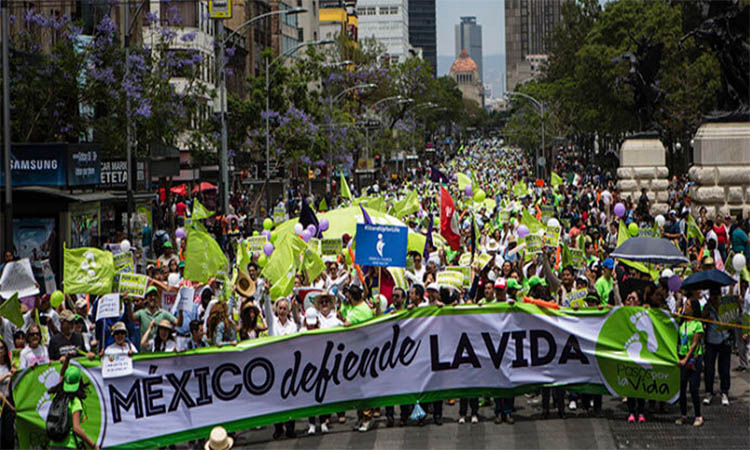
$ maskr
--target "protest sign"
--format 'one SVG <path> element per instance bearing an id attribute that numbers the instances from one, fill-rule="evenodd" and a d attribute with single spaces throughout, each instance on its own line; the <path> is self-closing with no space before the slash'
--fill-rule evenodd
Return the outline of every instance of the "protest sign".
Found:
<path id="1" fill-rule="evenodd" d="M 117 354 L 105 354 L 101 359 L 101 375 L 103 379 L 108 379 L 126 376 L 133 374 L 133 363 L 132 358 L 126 353 L 119 353 Z"/>
<path id="2" fill-rule="evenodd" d="M 122 252 L 114 255 L 113 260 L 116 272 L 134 272 L 133 267 L 133 260 L 131 252 Z"/>
<path id="3" fill-rule="evenodd" d="M 547 226 L 546 231 L 544 237 L 544 245 L 547 247 L 551 247 L 556 248 L 559 244 L 560 235 L 561 231 L 561 226 Z"/>
<path id="4" fill-rule="evenodd" d="M 654 235 L 654 229 L 651 227 L 639 227 L 638 234 L 639 237 L 653 237 Z"/>
<path id="5" fill-rule="evenodd" d="M 111 318 L 116 318 L 120 316 L 120 294 L 114 293 L 112 294 L 108 294 L 100 297 L 97 303 L 97 311 L 96 318 L 97 320 Z"/>
<path id="6" fill-rule="evenodd" d="M 582 266 L 584 261 L 584 253 L 582 249 L 573 248 L 569 248 L 569 253 L 571 258 L 571 262 L 574 268 L 578 268 Z"/>
<path id="7" fill-rule="evenodd" d="M 463 276 L 463 286 L 467 287 L 471 285 L 471 268 L 466 266 L 447 266 L 445 270 L 450 271 L 461 272 Z"/>
<path id="8" fill-rule="evenodd" d="M 161 301 L 162 309 L 167 310 L 165 311 L 170 311 L 175 304 L 178 296 L 178 292 L 170 292 L 166 290 L 162 292 Z"/>
<path id="9" fill-rule="evenodd" d="M 437 273 L 437 278 L 436 280 L 437 284 L 444 287 L 448 287 L 456 289 L 460 289 L 463 285 L 463 280 L 464 276 L 462 272 L 446 270 Z"/>
<path id="10" fill-rule="evenodd" d="M 321 255 L 333 255 L 335 256 L 340 254 L 342 249 L 342 243 L 341 239 L 337 238 L 330 239 L 321 239 Z"/>
<path id="11" fill-rule="evenodd" d="M 308 242 L 308 246 L 311 250 L 317 254 L 321 254 L 321 240 L 317 238 L 310 238 Z"/>
<path id="12" fill-rule="evenodd" d="M 192 311 L 194 306 L 194 299 L 195 291 L 193 287 L 183 286 L 178 290 L 177 303 L 177 310 Z"/>
<path id="13" fill-rule="evenodd" d="M 273 211 L 273 216 L 274 224 L 278 225 L 284 222 L 286 217 L 285 207 L 281 206 L 276 206 Z"/>
<path id="14" fill-rule="evenodd" d="M 541 219 L 544 224 L 546 224 L 548 220 L 554 216 L 554 210 L 552 205 L 542 205 L 541 207 L 540 205 L 541 215 Z"/>
<path id="15" fill-rule="evenodd" d="M 541 253 L 543 245 L 543 240 L 541 236 L 534 234 L 530 234 L 525 237 L 526 249 L 526 254 L 534 254 Z"/>
<path id="16" fill-rule="evenodd" d="M 122 294 L 126 294 L 131 297 L 144 298 L 146 289 L 147 289 L 148 277 L 144 275 L 127 273 L 121 273 L 119 281 L 119 292 Z"/>
<path id="17" fill-rule="evenodd" d="M 471 266 L 481 269 L 485 267 L 492 259 L 492 255 L 486 253 L 482 253 L 480 254 L 475 256 L 474 261 Z"/>
<path id="18" fill-rule="evenodd" d="M 505 210 L 501 210 L 498 214 L 499 215 L 498 219 L 501 225 L 502 224 L 506 223 L 509 221 L 510 217 L 510 211 Z"/>
<path id="19" fill-rule="evenodd" d="M 739 297 L 736 295 L 726 295 L 721 297 L 718 314 L 719 314 L 718 322 L 730 324 L 736 324 L 739 319 Z M 719 325 L 716 330 L 722 331 L 735 329 L 733 327 L 725 325 Z"/>
<path id="20" fill-rule="evenodd" d="M 519 395 L 545 383 L 585 393 L 601 393 L 670 402 L 678 399 L 680 374 L 675 344 L 679 339 L 674 321 L 662 310 L 618 307 L 599 310 L 546 312 L 536 305 L 493 303 L 481 306 L 463 305 L 458 315 L 455 308 L 418 308 L 396 312 L 386 321 L 371 321 L 349 327 L 239 342 L 236 346 L 205 348 L 174 355 L 134 355 L 132 374 L 104 380 L 101 361 L 73 360 L 91 388 L 82 403 L 88 416 L 82 428 L 100 447 L 149 448 L 162 447 L 203 437 L 219 420 L 229 432 L 351 409 L 435 401 L 456 397 L 456 391 L 467 397 Z M 20 371 L 13 385 L 19 448 L 45 447 L 45 420 L 38 405 L 47 397 L 48 370 L 59 371 L 59 362 Z M 632 336 L 638 336 L 645 320 L 649 325 L 649 337 L 655 344 L 636 353 L 625 348 Z"/>
<path id="21" fill-rule="evenodd" d="M 563 298 L 562 306 L 568 306 L 572 307 L 574 306 L 581 307 L 585 307 L 586 303 L 584 300 L 588 293 L 587 289 L 578 289 L 567 293 Z"/>
<path id="22" fill-rule="evenodd" d="M 259 253 L 263 251 L 264 245 L 268 242 L 265 236 L 252 236 L 252 237 L 247 238 L 248 251 L 255 252 Z"/>
<path id="23" fill-rule="evenodd" d="M 40 291 L 36 284 L 30 262 L 28 258 L 24 258 L 16 261 L 11 261 L 6 263 L 0 278 L 0 295 L 4 298 L 9 298 L 16 292 L 19 297 L 26 297 L 38 294 Z"/>
<path id="24" fill-rule="evenodd" d="M 355 262 L 362 266 L 401 267 L 405 267 L 408 237 L 408 228 L 404 226 L 366 224 L 359 223 L 357 227 L 355 239 L 356 247 Z"/>

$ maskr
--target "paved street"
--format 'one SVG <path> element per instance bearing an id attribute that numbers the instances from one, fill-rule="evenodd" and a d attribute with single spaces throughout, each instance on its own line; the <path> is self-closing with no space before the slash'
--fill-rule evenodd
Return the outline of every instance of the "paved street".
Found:
<path id="1" fill-rule="evenodd" d="M 494 425 L 491 407 L 480 408 L 480 423 L 459 425 L 456 421 L 458 417 L 458 402 L 452 406 L 445 402 L 444 425 L 436 426 L 429 419 L 425 427 L 386 428 L 384 416 L 376 420 L 376 428 L 366 434 L 352 431 L 356 416 L 354 411 L 348 411 L 346 425 L 334 424 L 329 434 L 307 437 L 307 421 L 297 421 L 297 439 L 272 441 L 273 427 L 240 433 L 235 448 L 280 449 L 320 449 L 341 448 L 366 449 L 418 448 L 442 449 L 455 448 L 497 448 L 501 449 L 540 448 L 612 448 L 627 449 L 654 448 L 747 449 L 750 445 L 750 375 L 733 371 L 729 408 L 721 406 L 719 400 L 715 398 L 713 404 L 704 408 L 705 425 L 700 428 L 673 425 L 679 409 L 678 404 L 671 405 L 667 414 L 650 413 L 648 423 L 637 425 L 628 424 L 625 404 L 618 400 L 604 397 L 605 418 L 590 418 L 580 411 L 567 411 L 568 417 L 564 420 L 557 419 L 541 420 L 540 397 L 533 398 L 519 397 L 516 402 L 516 425 Z"/>

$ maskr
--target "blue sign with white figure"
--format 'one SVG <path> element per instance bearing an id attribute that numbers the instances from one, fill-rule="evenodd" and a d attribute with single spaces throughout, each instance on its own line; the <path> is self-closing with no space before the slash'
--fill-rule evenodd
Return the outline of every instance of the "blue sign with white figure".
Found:
<path id="1" fill-rule="evenodd" d="M 408 228 L 404 226 L 369 224 L 357 224 L 357 229 L 355 239 L 356 244 L 355 263 L 364 266 L 399 267 L 406 267 L 406 258 L 408 239 Z"/>

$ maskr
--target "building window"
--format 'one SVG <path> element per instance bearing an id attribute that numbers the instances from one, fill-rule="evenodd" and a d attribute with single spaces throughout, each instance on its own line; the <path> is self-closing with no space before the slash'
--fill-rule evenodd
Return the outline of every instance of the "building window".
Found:
<path id="1" fill-rule="evenodd" d="M 283 17 L 283 21 L 285 24 L 296 28 L 297 26 L 297 15 L 295 14 L 284 14 Z M 286 10 L 295 9 L 290 6 L 284 3 L 281 4 L 281 8 L 282 10 Z"/>
<path id="2" fill-rule="evenodd" d="M 380 7 L 379 11 L 380 15 L 397 15 L 399 10 L 399 6 L 393 6 L 387 7 L 389 6 L 382 6 L 384 7 Z M 373 8 L 368 8 L 371 9 L 375 9 Z"/>
<path id="3" fill-rule="evenodd" d="M 366 7 L 362 8 L 358 8 L 356 13 L 360 16 L 369 16 L 376 15 L 376 8 L 374 7 Z M 381 10 L 383 9 L 382 7 Z"/>

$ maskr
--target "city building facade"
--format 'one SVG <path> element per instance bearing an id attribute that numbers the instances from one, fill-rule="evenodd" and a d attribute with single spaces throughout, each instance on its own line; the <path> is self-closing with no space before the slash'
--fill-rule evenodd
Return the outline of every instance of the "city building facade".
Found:
<path id="1" fill-rule="evenodd" d="M 455 26 L 455 51 L 456 57 L 460 57 L 463 50 L 466 50 L 471 58 L 477 65 L 479 73 L 479 79 L 483 81 L 482 54 L 482 27 L 477 22 L 476 17 L 468 17 L 460 17 L 461 22 Z"/>
<path id="2" fill-rule="evenodd" d="M 561 22 L 562 6 L 563 0 L 505 0 L 506 66 L 506 89 L 512 91 L 518 83 L 523 82 L 539 74 L 539 61 L 535 61 L 541 58 L 545 63 L 548 52 L 547 44 L 555 28 Z"/>
<path id="3" fill-rule="evenodd" d="M 480 106 L 484 107 L 484 89 L 480 78 L 478 65 L 469 55 L 467 50 L 463 49 L 456 60 L 452 64 L 449 74 L 456 82 L 460 91 L 464 99 L 474 101 Z"/>
<path id="4" fill-rule="evenodd" d="M 433 76 L 437 74 L 436 17 L 436 0 L 408 0 L 408 11 L 409 19 L 408 23 L 409 37 L 409 42 L 413 48 L 421 50 L 421 58 L 430 63 Z"/>
<path id="5" fill-rule="evenodd" d="M 359 38 L 374 38 L 385 47 L 382 59 L 391 64 L 402 62 L 411 56 L 409 38 L 409 8 L 407 0 L 359 0 L 356 4 L 359 27 Z"/>

